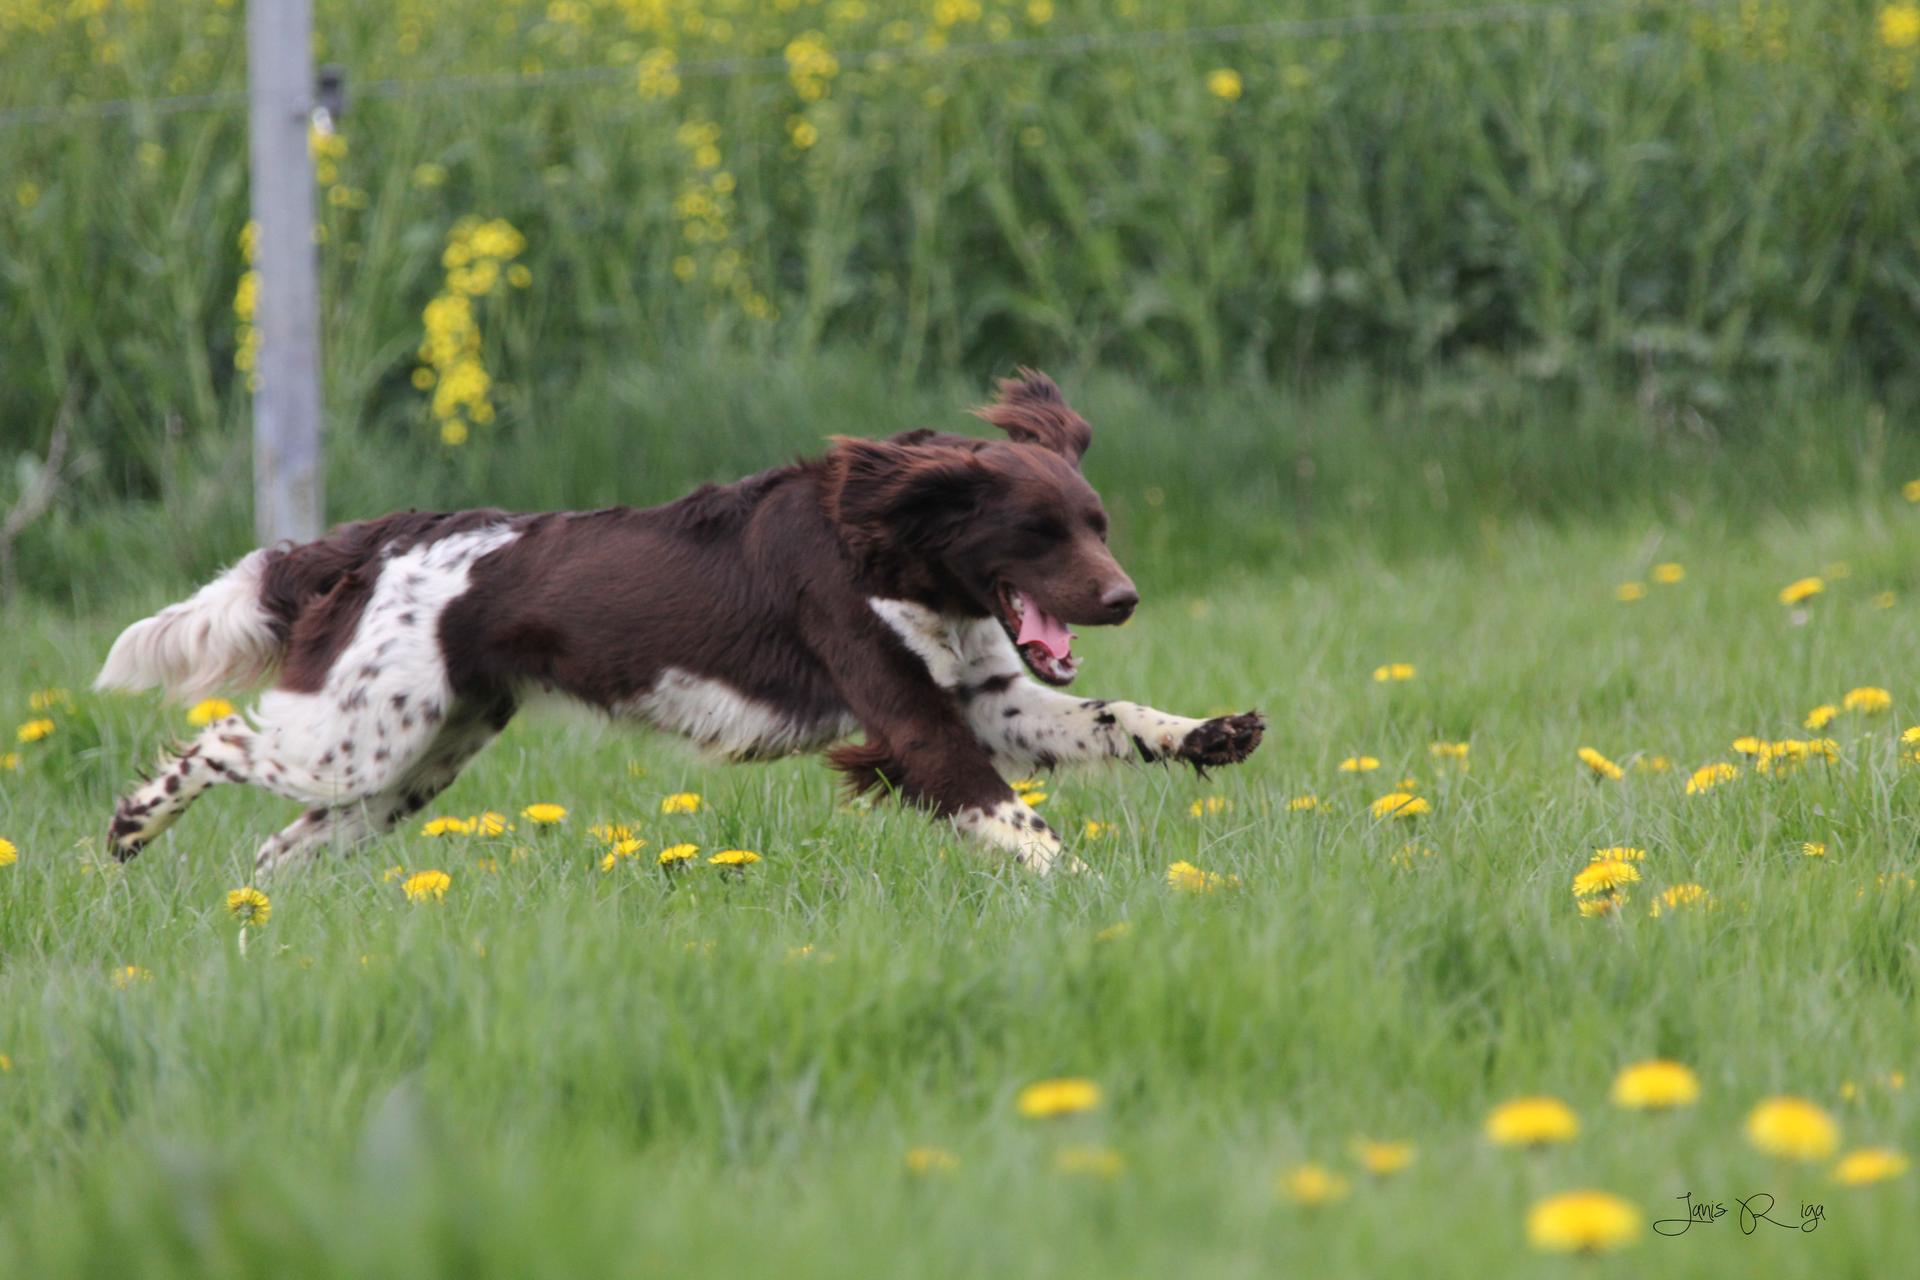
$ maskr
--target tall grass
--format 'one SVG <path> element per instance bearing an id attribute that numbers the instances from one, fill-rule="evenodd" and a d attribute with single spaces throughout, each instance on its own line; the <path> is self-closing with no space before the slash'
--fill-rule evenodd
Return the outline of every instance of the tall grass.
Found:
<path id="1" fill-rule="evenodd" d="M 1756 377 L 1858 374 L 1897 384 L 1917 339 L 1914 134 L 1910 5 L 1733 3 L 1540 6 L 1465 25 L 1359 27 L 1342 5 L 1183 0 L 1153 5 L 952 0 L 921 6 L 707 0 L 322 1 L 318 54 L 349 69 L 346 155 L 325 161 L 323 271 L 329 415 L 338 430 L 431 433 L 427 396 L 409 383 L 447 232 L 465 214 L 503 217 L 524 233 L 531 285 L 484 298 L 479 322 L 500 416 L 467 446 L 478 451 L 517 422 L 551 432 L 553 390 L 623 360 L 861 346 L 904 374 L 1037 362 L 1120 365 L 1155 383 L 1282 377 L 1349 363 L 1400 374 L 1500 357 L 1540 379 L 1625 372 L 1730 430 L 1729 384 Z M 234 433 L 246 412 L 233 313 L 247 205 L 243 110 L 228 107 L 0 126 L 0 427 L 16 449 L 42 441 L 70 391 L 102 493 L 162 493 L 182 440 Z M 234 90 L 245 84 L 241 10 L 219 2 L 66 4 L 13 0 L 0 8 L 0 107 Z M 1320 35 L 1259 26 L 1289 17 L 1332 20 Z M 1254 29 L 1198 42 L 1176 33 L 1239 23 Z"/>

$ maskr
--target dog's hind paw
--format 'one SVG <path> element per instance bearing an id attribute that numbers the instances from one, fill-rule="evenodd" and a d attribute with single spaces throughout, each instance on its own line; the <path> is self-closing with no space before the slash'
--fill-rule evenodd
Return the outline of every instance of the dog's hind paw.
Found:
<path id="1" fill-rule="evenodd" d="M 1242 762 L 1250 756 L 1259 745 L 1264 734 L 1265 720 L 1257 711 L 1242 714 L 1218 717 L 1205 721 L 1187 734 L 1178 748 L 1177 757 L 1194 765 L 1199 769 Z"/>

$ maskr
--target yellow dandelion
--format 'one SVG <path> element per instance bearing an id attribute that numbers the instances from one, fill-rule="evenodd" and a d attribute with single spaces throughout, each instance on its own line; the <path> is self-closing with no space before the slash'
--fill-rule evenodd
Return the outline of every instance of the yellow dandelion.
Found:
<path id="1" fill-rule="evenodd" d="M 1219 796 L 1210 796 L 1194 801 L 1189 807 L 1190 816 L 1196 818 L 1223 813 L 1231 807 L 1231 803 L 1227 798 Z"/>
<path id="2" fill-rule="evenodd" d="M 1090 840 L 1103 838 L 1114 833 L 1115 829 L 1113 824 L 1088 819 L 1083 825 L 1083 837 Z"/>
<path id="3" fill-rule="evenodd" d="M 390 883 L 401 878 L 406 874 L 404 868 L 398 865 L 392 865 L 385 869 L 382 875 L 382 883 Z"/>
<path id="4" fill-rule="evenodd" d="M 1109 1147 L 1087 1144 L 1063 1146 L 1055 1153 L 1054 1171 L 1063 1175 L 1093 1177 L 1108 1180 L 1116 1179 L 1125 1173 L 1127 1165 L 1123 1155 Z"/>
<path id="5" fill-rule="evenodd" d="M 476 834 L 486 837 L 496 837 L 503 834 L 510 829 L 505 815 L 494 811 L 486 811 L 473 820 L 473 830 Z"/>
<path id="6" fill-rule="evenodd" d="M 0 771 L 11 772 L 19 771 L 20 766 L 20 755 L 16 752 L 0 753 Z"/>
<path id="7" fill-rule="evenodd" d="M 1048 799 L 1048 794 L 1043 791 L 1028 791 L 1018 793 L 1018 798 L 1030 808 L 1038 806 Z"/>
<path id="8" fill-rule="evenodd" d="M 1471 751 L 1471 742 L 1459 742 L 1437 741 L 1429 746 L 1430 755 L 1437 760 L 1445 761 L 1449 760 L 1465 762 Z"/>
<path id="9" fill-rule="evenodd" d="M 1800 604 L 1823 592 L 1825 588 L 1825 582 L 1819 577 L 1810 576 L 1796 580 L 1780 590 L 1777 597 L 1780 603 L 1790 606 Z"/>
<path id="10" fill-rule="evenodd" d="M 270 900 L 266 894 L 250 885 L 232 890 L 226 895 L 226 907 L 230 915 L 244 926 L 264 927 L 269 921 L 272 909 Z"/>
<path id="11" fill-rule="evenodd" d="M 1848 1153 L 1839 1160 L 1832 1172 L 1833 1181 L 1850 1186 L 1865 1185 L 1901 1176 L 1909 1169 L 1909 1162 L 1902 1153 L 1886 1148 L 1863 1148 Z"/>
<path id="12" fill-rule="evenodd" d="M 1920 43 L 1920 4 L 1902 2 L 1884 5 L 1878 14 L 1877 27 L 1880 40 L 1888 48 L 1903 49 L 1911 48 Z M 1920 502 L 1920 481 L 1908 481 L 1902 491 L 1909 501 Z"/>
<path id="13" fill-rule="evenodd" d="M 1366 1172 L 1376 1177 L 1386 1177 L 1410 1167 L 1417 1157 L 1417 1150 L 1413 1143 L 1356 1139 L 1351 1149 L 1355 1160 Z"/>
<path id="14" fill-rule="evenodd" d="M 698 846 L 689 843 L 671 845 L 662 849 L 657 856 L 657 862 L 661 867 L 672 870 L 691 862 L 699 852 Z"/>
<path id="15" fill-rule="evenodd" d="M 1587 1190 L 1558 1194 L 1533 1204 L 1527 1216 L 1527 1239 L 1534 1249 L 1551 1252 L 1598 1254 L 1629 1244 L 1639 1236 L 1643 1223 L 1642 1213 L 1630 1202 L 1606 1192 Z"/>
<path id="16" fill-rule="evenodd" d="M 1595 894 L 1616 892 L 1641 879 L 1640 870 L 1630 861 L 1609 858 L 1592 862 L 1575 876 L 1572 883 L 1572 891 L 1576 897 L 1587 897 Z"/>
<path id="17" fill-rule="evenodd" d="M 1673 585 L 1683 581 L 1686 573 L 1684 566 L 1674 561 L 1655 565 L 1651 572 L 1652 581 L 1661 585 Z"/>
<path id="18" fill-rule="evenodd" d="M 190 726 L 202 727 L 235 714 L 234 705 L 227 699 L 215 697 L 200 701 L 187 711 L 186 718 Z"/>
<path id="19" fill-rule="evenodd" d="M 1227 68 L 1217 68 L 1208 72 L 1205 78 L 1205 84 L 1208 92 L 1223 101 L 1235 101 L 1243 94 L 1243 79 L 1237 71 Z"/>
<path id="20" fill-rule="evenodd" d="M 1359 773 L 1370 772 L 1378 769 L 1381 762 L 1377 758 L 1365 755 L 1349 757 L 1342 760 L 1337 767 L 1337 771 L 1345 773 Z"/>
<path id="21" fill-rule="evenodd" d="M 117 989 L 125 990 L 151 981 L 153 977 L 152 973 L 144 967 L 129 964 L 115 970 L 111 976 L 112 985 Z"/>
<path id="22" fill-rule="evenodd" d="M 1416 670 L 1413 664 L 1401 662 L 1393 662 L 1376 667 L 1372 674 L 1373 681 L 1381 683 L 1407 681 L 1415 678 Z"/>
<path id="23" fill-rule="evenodd" d="M 1827 852 L 1827 845 L 1823 842 L 1808 841 L 1801 844 L 1801 852 L 1808 857 L 1824 857 Z"/>
<path id="24" fill-rule="evenodd" d="M 1239 884 L 1238 876 L 1224 876 L 1218 873 L 1205 871 L 1186 861 L 1177 861 L 1169 866 L 1166 873 L 1166 879 L 1169 886 L 1177 891 L 1194 894 L 1210 893 L 1223 888 L 1234 887 Z"/>
<path id="25" fill-rule="evenodd" d="M 1696 770 L 1690 777 L 1685 789 L 1687 795 L 1700 794 L 1721 784 L 1732 780 L 1738 776 L 1738 768 L 1730 763 L 1716 762 Z"/>
<path id="26" fill-rule="evenodd" d="M 1625 604 L 1642 600 L 1646 594 L 1646 588 L 1642 583 L 1635 581 L 1627 581 L 1617 585 L 1614 590 L 1615 599 Z"/>
<path id="27" fill-rule="evenodd" d="M 1832 704 L 1822 704 L 1812 709 L 1807 715 L 1803 723 L 1805 728 L 1811 731 L 1817 731 L 1827 726 L 1838 714 L 1839 708 Z"/>
<path id="28" fill-rule="evenodd" d="M 1414 843 L 1407 843 L 1392 855 L 1390 861 L 1395 868 L 1401 870 L 1411 870 L 1419 860 L 1430 859 L 1436 856 L 1433 849 Z"/>
<path id="29" fill-rule="evenodd" d="M 1641 862 L 1646 859 L 1646 851 L 1642 848 L 1630 846 L 1611 846 L 1594 849 L 1591 861 L 1595 862 L 1614 861 Z"/>
<path id="30" fill-rule="evenodd" d="M 1863 686 L 1849 691 L 1843 698 L 1842 707 L 1844 711 L 1856 711 L 1868 714 L 1876 714 L 1888 710 L 1893 702 L 1890 693 L 1881 687 Z"/>
<path id="31" fill-rule="evenodd" d="M 451 878 L 448 873 L 438 870 L 423 870 L 407 878 L 402 886 L 407 899 L 414 902 L 443 899 L 451 885 Z"/>
<path id="32" fill-rule="evenodd" d="M 434 838 L 450 834 L 469 834 L 473 832 L 475 824 L 472 820 L 451 816 L 440 816 L 431 820 L 424 825 L 421 831 L 422 836 Z"/>
<path id="33" fill-rule="evenodd" d="M 1431 813 L 1431 804 L 1425 799 L 1406 792 L 1393 792 L 1381 796 L 1372 801 L 1369 807 L 1372 816 L 1377 819 L 1407 819 Z"/>
<path id="34" fill-rule="evenodd" d="M 1317 810 L 1323 804 L 1316 794 L 1305 794 L 1290 798 L 1286 803 L 1286 809 L 1291 812 L 1305 812 Z"/>
<path id="35" fill-rule="evenodd" d="M 1690 907 L 1706 907 L 1710 905 L 1710 895 L 1703 885 L 1687 882 L 1668 887 L 1650 907 L 1650 915 L 1657 917 L 1663 914 L 1663 910 L 1675 910 Z"/>
<path id="36" fill-rule="evenodd" d="M 1757 736 L 1745 735 L 1734 739 L 1731 746 L 1736 753 L 1744 755 L 1759 755 L 1767 749 L 1767 744 Z"/>
<path id="37" fill-rule="evenodd" d="M 1870 602 L 1875 609 L 1885 610 L 1893 608 L 1897 599 L 1895 593 L 1890 590 L 1883 590 L 1870 598 Z"/>
<path id="38" fill-rule="evenodd" d="M 611 844 L 634 838 L 635 834 L 631 827 L 621 824 L 598 823 L 588 827 L 588 835 Z"/>
<path id="39" fill-rule="evenodd" d="M 1043 779 L 1032 777 L 1027 777 L 1011 781 L 1008 785 L 1017 793 L 1022 793 L 1043 790 L 1047 784 Z"/>
<path id="40" fill-rule="evenodd" d="M 1690 1105 L 1697 1101 L 1700 1092 L 1698 1080 L 1693 1071 L 1680 1062 L 1656 1059 L 1628 1065 L 1617 1075 L 1612 1087 L 1611 1101 L 1622 1108 L 1654 1110 Z"/>
<path id="41" fill-rule="evenodd" d="M 1564 1102 L 1549 1096 L 1528 1096 L 1509 1100 L 1494 1108 L 1485 1121 L 1485 1135 L 1498 1146 L 1539 1146 L 1572 1140 L 1580 1130 L 1576 1114 Z"/>
<path id="42" fill-rule="evenodd" d="M 18 860 L 18 850 L 14 843 L 7 839 L 0 837 L 0 867 L 12 865 Z"/>
<path id="43" fill-rule="evenodd" d="M 960 1161 L 954 1153 L 938 1146 L 918 1146 L 907 1149 L 902 1160 L 908 1172 L 922 1176 L 950 1173 L 959 1167 Z"/>
<path id="44" fill-rule="evenodd" d="M 1348 1194 L 1349 1184 L 1344 1177 L 1319 1164 L 1308 1162 L 1287 1171 L 1276 1179 L 1276 1193 L 1304 1207 L 1312 1208 L 1335 1202 Z"/>
<path id="45" fill-rule="evenodd" d="M 688 813 L 696 813 L 702 808 L 702 798 L 698 793 L 682 792 L 664 797 L 661 802 L 661 812 L 665 814 Z"/>
<path id="46" fill-rule="evenodd" d="M 1075 1077 L 1044 1080 L 1026 1086 L 1017 1095 L 1016 1108 L 1021 1117 L 1047 1119 L 1083 1113 L 1099 1107 L 1102 1101 L 1102 1090 L 1096 1082 L 1088 1078 Z"/>
<path id="47" fill-rule="evenodd" d="M 1669 771 L 1672 766 L 1670 760 L 1663 755 L 1656 755 L 1636 756 L 1633 762 L 1636 771 L 1659 773 Z"/>
<path id="48" fill-rule="evenodd" d="M 1619 765 L 1594 748 L 1583 746 L 1576 751 L 1577 758 L 1597 777 L 1608 780 L 1619 780 L 1624 777 L 1624 772 Z"/>
<path id="49" fill-rule="evenodd" d="M 54 720 L 45 717 L 28 720 L 19 726 L 16 733 L 17 741 L 23 744 L 28 744 L 44 740 L 55 731 L 56 725 Z"/>
<path id="50" fill-rule="evenodd" d="M 1824 1109 L 1805 1099 L 1784 1095 L 1766 1099 L 1756 1106 L 1747 1117 L 1745 1129 L 1749 1143 L 1769 1154 L 1804 1161 L 1821 1160 L 1831 1155 L 1839 1143 L 1839 1127 Z"/>
<path id="51" fill-rule="evenodd" d="M 550 825 L 562 822 L 567 816 L 567 809 L 561 805 L 550 803 L 537 803 L 526 806 L 521 812 L 523 817 L 537 825 Z"/>
<path id="52" fill-rule="evenodd" d="M 1591 918 L 1617 915 L 1630 900 L 1626 894 L 1593 896 L 1577 899 L 1577 907 L 1580 915 L 1584 918 Z"/>
<path id="53" fill-rule="evenodd" d="M 727 849 L 718 852 L 707 859 L 708 864 L 728 868 L 741 868 L 760 862 L 762 857 L 756 852 L 738 849 Z"/>

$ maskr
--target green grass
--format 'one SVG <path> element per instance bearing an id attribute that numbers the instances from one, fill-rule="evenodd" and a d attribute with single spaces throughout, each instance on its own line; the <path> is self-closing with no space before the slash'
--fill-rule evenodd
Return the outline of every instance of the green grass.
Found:
<path id="1" fill-rule="evenodd" d="M 1540 1274 L 1522 1234 L 1528 1204 L 1562 1188 L 1601 1186 L 1663 1218 L 1682 1191 L 1728 1202 L 1757 1191 L 1827 1206 L 1818 1232 L 1738 1234 L 1734 1216 L 1675 1241 L 1651 1236 L 1592 1275 L 1869 1275 L 1920 1247 L 1913 1178 L 1852 1191 L 1748 1148 L 1740 1123 L 1761 1096 L 1798 1092 L 1833 1108 L 1851 1145 L 1918 1146 L 1916 1088 L 1890 1088 L 1888 1072 L 1920 1076 L 1915 977 L 1917 785 L 1895 739 L 1920 713 L 1920 515 L 1896 500 L 1872 497 L 1751 520 L 1512 522 L 1464 552 L 1386 559 L 1350 550 L 1306 567 L 1165 581 L 1129 628 L 1087 637 L 1084 688 L 1189 712 L 1260 705 L 1274 724 L 1255 761 L 1212 779 L 1142 767 L 1058 777 L 1043 808 L 1066 831 L 1112 822 L 1114 835 L 1075 842 L 1097 875 L 1036 883 L 908 813 L 848 810 L 817 762 L 722 768 L 659 739 L 523 719 L 466 773 L 438 812 L 568 805 L 563 827 L 488 840 L 400 835 L 272 886 L 273 920 L 241 949 L 222 901 L 290 806 L 253 793 L 216 790 L 131 866 L 103 863 L 97 845 L 115 789 L 182 723 L 178 713 L 81 691 L 129 605 L 78 615 L 12 612 L 0 704 L 25 718 L 32 689 L 74 689 L 56 732 L 1 778 L 0 830 L 21 852 L 0 874 L 0 1186 L 0 1270 L 19 1275 L 1140 1274 Z M 1726 758 L 1734 735 L 1794 736 L 1807 709 L 1868 683 L 1893 691 L 1893 712 L 1837 720 L 1838 763 L 1685 796 L 1687 769 Z M 1347 1144 L 1358 1134 L 1417 1142 L 1418 1163 L 1315 1214 L 1277 1201 L 1273 1176 L 1305 1159 L 1353 1172 Z M 703 867 L 672 884 L 643 862 L 602 874 L 588 823 L 631 821 L 651 843 L 754 848 L 766 859 L 734 884 Z M 1490 1149 L 1479 1125 L 1500 1098 L 1536 1091 L 1561 1095 L 1581 1113 L 1578 1141 L 1534 1155 Z M 1703 1081 L 1700 1105 L 1661 1119 L 1611 1109 L 1605 1093 L 1620 1065 L 1657 1054 L 1688 1062 Z M 1619 920 L 1580 919 L 1568 886 L 1595 845 L 1644 845 L 1645 878 Z M 1090 1075 L 1106 1092 L 1097 1114 L 1044 1125 L 1015 1115 L 1019 1087 L 1055 1075 Z M 1054 1173 L 1061 1145 L 1109 1144 L 1129 1166 L 1112 1182 Z M 1573 757 L 1585 744 L 1623 761 L 1662 753 L 1676 768 L 1599 783 Z M 1178 859 L 1241 878 L 1240 888 L 1195 898 L 1170 892 L 1163 874 Z M 1432 815 L 1381 825 L 1364 805 L 1412 774 Z M 446 901 L 413 906 L 383 869 L 450 871 Z M 1775 591 L 1845 561 L 1797 627 Z M 1621 605 L 1612 588 L 1671 558 L 1687 579 Z M 921 1143 L 950 1148 L 960 1167 L 934 1179 L 904 1173 L 903 1151 Z M 1647 914 L 1663 888 L 1703 883 L 1714 909 Z M 1427 747 L 1438 738 L 1472 742 L 1470 773 L 1438 771 Z M 700 814 L 664 817 L 659 798 L 687 788 L 706 797 Z M 1412 682 L 1374 684 L 1374 665 L 1415 662 Z M 1335 771 L 1355 752 L 1384 761 L 1364 778 Z M 118 990 L 109 976 L 127 964 L 153 979 Z M 1289 814 L 1285 800 L 1309 791 L 1326 810 Z M 1188 806 L 1213 795 L 1229 807 L 1197 819 Z"/>

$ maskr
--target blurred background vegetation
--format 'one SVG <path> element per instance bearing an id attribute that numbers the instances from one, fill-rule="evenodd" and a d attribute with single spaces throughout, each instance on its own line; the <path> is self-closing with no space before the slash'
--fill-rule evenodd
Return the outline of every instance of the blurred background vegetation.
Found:
<path id="1" fill-rule="evenodd" d="M 349 109 L 312 148 L 321 203 L 330 515 L 344 519 L 406 505 L 648 503 L 812 449 L 824 435 L 946 422 L 1017 362 L 1060 375 L 1100 431 L 1088 468 L 1121 517 L 1123 548 L 1154 566 L 1262 568 L 1359 544 L 1393 555 L 1481 540 L 1501 522 L 1629 508 L 1669 521 L 1878 490 L 1920 461 L 1906 423 L 1920 338 L 1919 5 L 1873 3 L 1402 3 L 1367 14 L 1315 0 L 918 0 L 318 0 L 316 56 L 347 69 Z M 14 566 L 29 595 L 73 605 L 202 573 L 247 546 L 251 276 L 247 248 L 244 7 L 229 0 L 0 0 L 0 509 L 33 488 L 59 422 L 71 441 L 52 509 L 19 534 Z"/>

